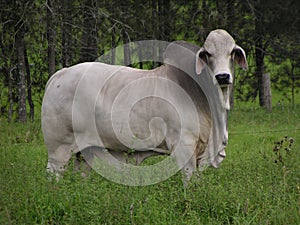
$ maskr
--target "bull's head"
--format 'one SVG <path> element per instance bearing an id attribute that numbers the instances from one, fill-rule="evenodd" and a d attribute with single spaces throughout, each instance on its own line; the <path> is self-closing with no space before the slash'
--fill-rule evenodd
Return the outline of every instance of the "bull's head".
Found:
<path id="1" fill-rule="evenodd" d="M 230 87 L 233 82 L 234 78 L 234 61 L 239 65 L 245 70 L 248 68 L 245 52 L 240 46 L 236 45 L 234 39 L 226 31 L 218 29 L 211 32 L 206 39 L 203 46 L 197 53 L 196 58 L 196 73 L 200 74 L 206 63 L 212 71 L 214 76 L 214 83 L 220 85 L 226 102 L 225 105 L 229 110 L 229 101 Z"/>

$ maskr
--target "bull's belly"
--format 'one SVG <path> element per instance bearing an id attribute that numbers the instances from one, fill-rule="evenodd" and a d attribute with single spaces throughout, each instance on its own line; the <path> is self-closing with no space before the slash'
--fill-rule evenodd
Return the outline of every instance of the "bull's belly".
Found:
<path id="1" fill-rule="evenodd" d="M 180 128 L 174 127 L 173 124 L 163 124 L 161 120 L 153 121 L 148 124 L 147 122 L 141 123 L 135 123 L 134 125 L 126 124 L 126 122 L 112 125 L 108 127 L 107 123 L 99 123 L 97 127 L 98 137 L 101 141 L 104 148 L 116 151 L 130 151 L 134 150 L 139 151 L 146 151 L 154 149 L 159 148 L 171 151 L 176 145 L 178 140 L 180 137 Z"/>

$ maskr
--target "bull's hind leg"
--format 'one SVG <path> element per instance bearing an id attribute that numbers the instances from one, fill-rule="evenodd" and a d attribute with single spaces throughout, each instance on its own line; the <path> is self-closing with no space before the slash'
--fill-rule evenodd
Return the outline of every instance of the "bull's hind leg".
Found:
<path id="1" fill-rule="evenodd" d="M 61 144 L 63 145 L 59 145 L 55 150 L 49 150 L 48 153 L 48 158 L 47 171 L 58 174 L 65 170 L 65 169 L 69 162 L 72 156 L 72 145 L 68 144 Z"/>
<path id="2" fill-rule="evenodd" d="M 71 122 L 61 117 L 51 117 L 47 115 L 55 112 L 47 112 L 45 109 L 44 111 L 42 122 L 42 129 L 44 137 L 45 144 L 48 151 L 48 158 L 47 171 L 53 173 L 59 174 L 65 169 L 69 162 L 72 156 L 72 153 L 77 151 L 77 147 L 75 143 L 75 139 L 71 127 Z"/>
<path id="3" fill-rule="evenodd" d="M 82 177 L 88 177 L 89 172 L 93 169 L 91 167 L 88 163 L 85 158 L 83 154 L 79 151 L 80 152 L 77 152 L 75 156 L 77 157 L 74 160 L 74 168 L 75 172 L 81 172 Z"/>

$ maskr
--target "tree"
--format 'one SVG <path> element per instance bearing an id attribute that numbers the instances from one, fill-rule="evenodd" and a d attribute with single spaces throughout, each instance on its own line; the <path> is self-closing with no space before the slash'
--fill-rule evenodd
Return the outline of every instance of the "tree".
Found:
<path id="1" fill-rule="evenodd" d="M 47 0 L 46 3 L 47 16 L 46 20 L 47 26 L 47 30 L 48 50 L 48 76 L 49 78 L 54 74 L 56 70 L 55 53 L 55 33 L 54 14 L 54 9 L 53 5 L 55 4 L 55 0 Z"/>
<path id="2" fill-rule="evenodd" d="M 24 37 L 25 33 L 24 26 L 24 21 L 20 20 L 16 27 L 16 36 L 15 40 L 16 52 L 18 63 L 19 80 L 18 87 L 19 98 L 18 99 L 18 120 L 21 122 L 25 122 L 27 121 L 26 100 L 26 76 L 25 55 L 24 57 L 25 49 Z"/>
<path id="3" fill-rule="evenodd" d="M 62 63 L 63 67 L 67 67 L 71 65 L 72 63 L 72 51 L 73 53 L 72 41 L 73 37 L 72 36 L 72 26 L 73 22 L 72 18 L 73 10 L 73 1 L 66 0 L 62 0 L 64 1 L 61 1 L 62 6 L 61 15 L 62 13 L 61 32 L 62 52 Z"/>
<path id="4" fill-rule="evenodd" d="M 132 41 L 153 39 L 169 41 L 176 40 L 184 40 L 196 43 L 201 46 L 210 31 L 217 28 L 226 29 L 245 50 L 248 56 L 249 69 L 246 73 L 236 69 L 235 96 L 245 101 L 253 100 L 258 97 L 260 106 L 265 106 L 264 78 L 266 73 L 270 74 L 272 86 L 293 102 L 297 101 L 295 95 L 298 91 L 300 66 L 299 57 L 299 38 L 300 2 L 293 0 L 280 1 L 276 0 L 223 0 L 205 0 L 201 1 L 193 0 L 189 1 L 183 0 L 174 1 L 168 0 L 125 0 L 120 2 L 116 1 L 76 0 L 72 1 L 64 0 L 60 1 L 52 0 L 16 0 L 12 1 L 0 1 L 0 115 L 7 115 L 12 121 L 16 116 L 25 121 L 26 103 L 30 108 L 30 117 L 34 118 L 34 108 L 40 106 L 46 82 L 51 75 L 58 69 L 72 65 L 80 62 L 93 61 L 103 52 L 124 44 L 124 52 L 120 58 L 120 52 L 111 52 L 111 63 L 119 63 L 124 60 L 125 64 L 142 68 L 152 68 L 160 63 L 141 62 L 137 65 L 131 65 L 136 57 L 142 58 L 143 53 L 141 48 L 139 53 L 134 49 L 130 49 L 128 43 Z M 162 53 L 153 47 L 153 57 L 158 59 Z"/>
<path id="5" fill-rule="evenodd" d="M 28 57 L 25 43 L 24 46 L 24 57 L 25 61 L 26 77 L 27 98 L 30 109 L 29 116 L 32 122 L 33 120 L 34 122 L 34 103 L 32 97 L 32 84 L 31 80 L 30 67 L 28 59 Z"/>
<path id="6" fill-rule="evenodd" d="M 121 1 L 120 6 L 120 10 L 121 16 L 124 18 L 120 18 L 120 21 L 122 21 L 121 35 L 122 37 L 124 48 L 124 65 L 128 66 L 132 66 L 131 59 L 131 55 L 130 44 L 129 44 L 131 40 L 130 35 L 130 26 L 128 26 L 130 14 L 132 12 L 131 10 L 130 3 L 131 2 L 123 0 L 125 1 Z"/>
<path id="7" fill-rule="evenodd" d="M 277 11 L 277 15 L 274 19 L 273 23 L 270 27 L 270 31 L 274 37 L 274 41 L 272 42 L 269 50 L 270 54 L 270 62 L 272 66 L 274 75 L 272 78 L 273 85 L 276 90 L 281 92 L 286 99 L 291 102 L 294 107 L 295 103 L 295 93 L 300 90 L 296 88 L 300 86 L 300 57 L 299 59 L 300 51 L 300 47 L 299 43 L 300 31 L 299 27 L 300 17 L 300 2 L 297 1 L 288 0 L 275 5 Z"/>
<path id="8" fill-rule="evenodd" d="M 258 6 L 254 7 L 254 11 L 255 29 L 254 27 L 255 35 L 254 39 L 255 47 L 255 54 L 256 70 L 257 84 L 259 96 L 259 102 L 260 106 L 265 107 L 266 105 L 264 89 L 264 79 L 263 77 L 265 73 L 265 69 L 264 60 L 266 50 L 268 46 L 268 41 L 264 40 L 265 36 L 264 27 L 263 28 L 264 17 L 264 13 L 259 11 L 259 5 Z"/>
<path id="9" fill-rule="evenodd" d="M 1 11 L 0 16 L 1 20 L 0 29 L 0 53 L 1 58 L 0 65 L 1 80 L 3 83 L 3 87 L 8 87 L 7 88 L 7 101 L 1 101 L 1 110 L 3 115 L 7 112 L 8 121 L 11 122 L 12 120 L 14 109 L 14 105 L 18 100 L 15 90 L 16 82 L 16 70 L 17 68 L 15 64 L 15 55 L 14 40 L 12 35 L 9 34 L 16 32 L 13 26 L 10 25 L 14 22 L 13 17 L 15 16 L 11 14 L 10 11 L 13 7 L 12 2 L 9 4 L 0 4 Z M 1 89 L 1 95 L 4 90 L 5 88 Z"/>
<path id="10" fill-rule="evenodd" d="M 97 59 L 98 53 L 98 48 L 97 44 L 98 40 L 98 30 L 97 26 L 98 12 L 96 1 L 97 0 L 85 0 L 82 7 L 83 11 L 82 35 L 81 40 L 80 62 L 90 61 L 94 61 Z"/>

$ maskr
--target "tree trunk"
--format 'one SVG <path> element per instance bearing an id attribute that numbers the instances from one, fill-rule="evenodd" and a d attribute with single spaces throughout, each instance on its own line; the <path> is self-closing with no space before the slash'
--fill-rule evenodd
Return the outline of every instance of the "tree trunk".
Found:
<path id="1" fill-rule="evenodd" d="M 24 46 L 24 36 L 23 27 L 21 27 L 17 30 L 15 44 L 17 57 L 18 61 L 19 82 L 18 85 L 18 120 L 21 122 L 25 122 L 27 121 L 26 100 L 26 69 L 25 65 Z"/>
<path id="2" fill-rule="evenodd" d="M 203 43 L 207 35 L 208 30 L 206 30 L 210 27 L 209 12 L 209 8 L 207 4 L 207 1 L 205 0 L 203 0 L 202 3 L 201 9 L 202 13 L 202 27 L 204 31 L 205 32 L 201 32 L 201 36 L 200 34 L 197 40 L 197 42 L 202 43 Z"/>
<path id="3" fill-rule="evenodd" d="M 157 40 L 159 38 L 158 35 L 158 25 L 159 21 L 158 16 L 158 0 L 153 0 L 151 1 L 152 5 L 152 38 L 153 40 Z M 153 45 L 153 51 L 152 55 L 153 60 L 152 64 L 152 68 L 154 68 L 158 66 L 158 63 L 155 61 L 158 57 L 157 46 L 155 45 Z"/>
<path id="4" fill-rule="evenodd" d="M 170 0 L 158 0 L 158 13 L 157 11 L 158 17 L 157 27 L 158 37 L 159 40 L 168 41 L 170 40 L 171 24 L 171 15 Z M 156 66 L 160 66 L 163 59 L 163 55 L 164 53 L 163 49 L 162 49 L 158 47 L 158 61 Z"/>
<path id="5" fill-rule="evenodd" d="M 162 29 L 163 37 L 160 39 L 166 41 L 170 41 L 171 38 L 170 37 L 171 31 L 172 21 L 171 21 L 173 17 L 171 14 L 171 4 L 170 0 L 160 0 L 163 2 L 161 3 L 163 7 L 162 12 Z"/>
<path id="6" fill-rule="evenodd" d="M 110 64 L 114 65 L 116 62 L 116 50 L 115 48 L 117 47 L 116 36 L 115 21 L 112 21 L 111 38 L 111 55 Z M 118 17 L 117 13 L 117 10 L 115 6 L 113 5 L 115 4 L 111 4 L 110 6 L 110 10 L 113 18 L 117 18 Z"/>
<path id="7" fill-rule="evenodd" d="M 259 96 L 259 102 L 260 106 L 264 107 L 265 106 L 264 97 L 263 79 L 264 69 L 264 52 L 262 48 L 261 40 L 258 40 L 255 45 L 255 53 L 256 59 L 255 57 L 256 65 L 256 70 L 257 84 Z"/>
<path id="8" fill-rule="evenodd" d="M 226 24 L 226 11 L 224 10 L 224 6 L 223 2 L 225 1 L 216 0 L 217 17 L 217 22 L 219 27 L 224 27 Z"/>
<path id="9" fill-rule="evenodd" d="M 209 17 L 209 13 L 208 9 L 207 2 L 208 1 L 204 0 L 202 2 L 201 11 L 202 9 L 202 19 L 204 27 L 206 23 L 207 26 L 209 19 L 208 19 Z"/>
<path id="10" fill-rule="evenodd" d="M 31 80 L 30 69 L 28 59 L 26 47 L 25 42 L 24 44 L 24 52 L 25 64 L 26 74 L 27 92 L 27 98 L 30 109 L 30 111 L 29 116 L 31 121 L 34 121 L 34 104 L 32 98 Z"/>
<path id="11" fill-rule="evenodd" d="M 13 81 L 12 76 L 13 78 L 13 71 L 17 68 L 15 67 L 14 67 L 10 69 L 8 79 L 8 91 L 9 103 L 8 118 L 8 122 L 11 122 L 12 121 L 13 111 L 14 104 L 13 95 Z"/>
<path id="12" fill-rule="evenodd" d="M 255 41 L 255 56 L 256 68 L 257 86 L 259 97 L 259 103 L 261 107 L 265 107 L 266 105 L 265 100 L 265 96 L 263 82 L 264 68 L 265 70 L 264 61 L 265 51 L 263 43 L 263 28 L 261 24 L 263 19 L 261 13 L 258 11 L 256 11 L 255 18 L 255 32 L 256 36 Z"/>
<path id="13" fill-rule="evenodd" d="M 230 102 L 230 109 L 233 109 L 234 107 L 234 88 L 235 84 L 233 83 L 231 88 L 230 91 L 230 100 L 229 98 Z"/>
<path id="14" fill-rule="evenodd" d="M 47 31 L 48 49 L 48 76 L 49 78 L 54 74 L 56 69 L 55 68 L 56 63 L 55 62 L 55 40 L 54 21 L 54 17 L 53 13 L 54 13 L 52 5 L 53 1 L 54 0 L 47 0 Z"/>
<path id="15" fill-rule="evenodd" d="M 226 4 L 226 21 L 225 28 L 229 31 L 233 32 L 233 34 L 236 30 L 236 24 L 237 18 L 236 20 L 235 4 L 235 0 L 226 0 L 225 4 Z"/>
<path id="16" fill-rule="evenodd" d="M 158 27 L 157 9 L 157 0 L 153 0 L 151 1 L 152 5 L 151 4 L 152 12 L 152 21 L 151 19 L 152 23 L 152 39 L 154 40 L 158 38 L 157 36 L 158 31 L 156 30 L 158 30 L 157 25 Z"/>
<path id="17" fill-rule="evenodd" d="M 292 85 L 291 89 L 292 93 L 292 106 L 294 109 L 295 105 L 295 85 L 296 77 L 294 72 L 295 70 L 296 65 L 292 62 L 291 63 L 291 73 Z"/>
<path id="18" fill-rule="evenodd" d="M 62 63 L 63 67 L 67 67 L 71 65 L 72 63 L 72 51 L 73 53 L 72 44 L 72 15 L 73 5 L 73 1 L 66 0 L 62 0 L 62 26 L 61 30 L 62 36 Z"/>
<path id="19" fill-rule="evenodd" d="M 271 89 L 270 74 L 263 74 L 262 82 L 264 95 L 264 105 L 265 103 L 264 107 L 268 110 L 266 111 L 270 112 L 272 111 L 272 102 Z"/>
<path id="20" fill-rule="evenodd" d="M 111 47 L 112 45 L 111 54 L 111 64 L 114 65 L 116 61 L 116 48 L 115 50 L 116 46 L 116 41 L 115 28 L 112 29 L 111 42 Z"/>
<path id="21" fill-rule="evenodd" d="M 143 69 L 143 60 L 142 47 L 139 42 L 138 45 L 138 51 L 139 65 L 139 69 Z"/>
<path id="22" fill-rule="evenodd" d="M 126 32 L 126 31 L 124 27 L 122 33 L 124 48 L 124 65 L 127 66 L 131 66 L 131 57 L 130 46 L 129 42 L 130 42 L 128 35 Z"/>
<path id="23" fill-rule="evenodd" d="M 233 25 L 235 24 L 235 20 L 234 15 L 235 15 L 234 11 L 234 1 L 232 0 L 226 0 L 225 2 L 227 10 L 226 17 L 226 23 L 225 25 L 226 29 L 234 31 L 234 29 Z M 232 110 L 234 107 L 234 89 L 235 83 L 233 83 L 232 86 L 230 94 L 230 106 Z"/>
<path id="24" fill-rule="evenodd" d="M 128 23 L 128 19 L 127 18 L 129 17 L 128 8 L 128 3 L 122 0 L 120 4 L 121 14 L 123 14 L 123 21 L 122 19 L 123 24 L 124 24 L 122 28 L 121 35 L 123 42 L 123 47 L 124 61 L 124 65 L 128 66 L 132 66 L 131 57 L 131 52 L 129 42 L 130 44 L 130 38 L 129 34 L 125 25 L 129 24 Z"/>
<path id="25" fill-rule="evenodd" d="M 98 55 L 97 38 L 97 25 L 96 27 L 97 19 L 97 11 L 96 2 L 93 0 L 86 0 L 85 2 L 84 0 L 83 15 L 83 22 L 82 43 L 80 58 L 81 63 L 82 62 L 89 61 L 94 61 L 96 60 Z"/>
<path id="26" fill-rule="evenodd" d="M 261 107 L 265 106 L 264 97 L 263 81 L 264 67 L 264 54 L 262 48 L 261 40 L 260 40 L 256 42 L 255 51 L 256 70 L 257 84 L 259 96 L 259 103 Z"/>

